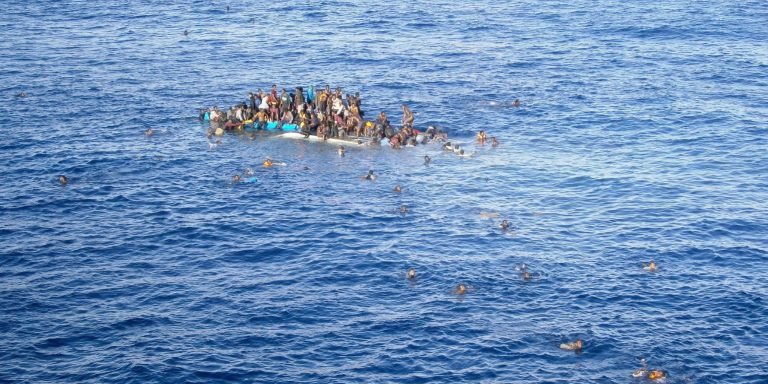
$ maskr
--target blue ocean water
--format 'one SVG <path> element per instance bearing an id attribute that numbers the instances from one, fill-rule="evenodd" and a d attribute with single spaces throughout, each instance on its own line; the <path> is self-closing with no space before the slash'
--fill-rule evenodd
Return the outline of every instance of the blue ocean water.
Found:
<path id="1" fill-rule="evenodd" d="M 764 2 L 612 1 L 424 2 L 322 1 L 248 4 L 241 2 L 34 2 L 8 0 L 0 29 L 0 131 L 0 378 L 0 382 L 162 383 L 289 382 L 382 383 L 386 382 L 631 383 L 641 357 L 668 374 L 667 383 L 768 383 L 768 154 L 768 9 Z M 407 102 L 416 113 L 416 126 L 439 125 L 476 155 L 463 159 L 429 145 L 405 149 L 352 148 L 340 159 L 333 146 L 261 135 L 226 135 L 219 146 L 209 146 L 197 109 L 243 101 L 247 92 L 275 84 L 284 87 L 331 84 L 361 94 L 365 112 L 386 111 L 399 121 L 399 105 Z M 471 140 L 480 128 L 500 139 L 500 147 L 476 146 Z M 230 176 L 253 167 L 259 182 L 231 185 Z M 560 342 L 584 339 L 582 354 L 560 350 Z M 515 268 L 526 262 L 537 277 L 524 282 Z M 266 156 L 287 162 L 286 167 L 260 168 Z M 369 168 L 380 176 L 374 183 L 359 180 Z M 451 292 L 459 282 L 471 289 L 460 298 Z M 660 268 L 651 274 L 641 267 L 653 258 Z M 415 282 L 404 277 L 409 266 L 418 270 Z M 499 231 L 502 218 L 512 222 L 512 231 Z M 56 180 L 61 173 L 71 180 L 64 188 Z"/>

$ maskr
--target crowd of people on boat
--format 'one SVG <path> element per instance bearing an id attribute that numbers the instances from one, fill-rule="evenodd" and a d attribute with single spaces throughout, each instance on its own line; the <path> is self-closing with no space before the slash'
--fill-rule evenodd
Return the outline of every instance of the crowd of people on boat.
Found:
<path id="1" fill-rule="evenodd" d="M 397 148 L 406 145 L 415 145 L 434 140 L 443 141 L 447 139 L 446 132 L 431 125 L 422 132 L 414 127 L 415 115 L 406 104 L 401 105 L 402 118 L 398 127 L 393 126 L 386 112 L 382 110 L 374 119 L 367 119 L 361 105 L 361 97 L 359 93 L 344 95 L 340 86 L 334 90 L 328 85 L 318 91 L 311 84 L 306 90 L 302 87 L 296 87 L 292 93 L 283 88 L 279 91 L 277 85 L 273 84 L 269 92 L 259 91 L 248 93 L 247 100 L 239 103 L 225 110 L 221 110 L 216 106 L 200 112 L 200 120 L 209 120 L 211 125 L 211 134 L 222 134 L 226 131 L 246 128 L 267 129 L 270 125 L 278 129 L 289 126 L 307 136 L 313 134 L 324 139 L 333 138 L 369 138 L 374 144 L 386 138 L 390 146 Z"/>

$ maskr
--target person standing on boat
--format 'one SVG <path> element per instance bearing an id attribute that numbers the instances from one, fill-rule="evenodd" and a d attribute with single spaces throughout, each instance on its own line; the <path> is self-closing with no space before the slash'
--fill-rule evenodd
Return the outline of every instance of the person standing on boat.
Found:
<path id="1" fill-rule="evenodd" d="M 403 112 L 402 125 L 405 128 L 412 128 L 413 126 L 414 118 L 413 114 L 405 103 L 401 107 Z"/>
<path id="2" fill-rule="evenodd" d="M 390 137 L 386 135 L 387 130 L 391 130 L 390 124 L 386 114 L 383 110 L 378 116 L 374 125 L 375 129 L 374 130 L 374 135 L 381 137 L 385 136 Z"/>
<path id="3" fill-rule="evenodd" d="M 305 100 L 304 95 L 302 87 L 296 87 L 294 101 L 295 107 L 295 112 L 300 113 L 302 109 L 303 111 Z"/>
<path id="4" fill-rule="evenodd" d="M 279 102 L 280 102 L 280 116 L 284 117 L 287 112 L 290 112 L 292 100 L 291 97 L 285 89 L 282 89 Z"/>
<path id="5" fill-rule="evenodd" d="M 345 108 L 343 101 L 337 90 L 337 93 L 333 96 L 332 101 L 332 112 L 333 120 L 332 137 L 338 137 L 339 133 L 339 129 L 343 129 L 345 126 L 344 116 Z"/>
<path id="6" fill-rule="evenodd" d="M 269 111 L 270 121 L 279 121 L 279 100 L 276 94 L 276 90 L 274 84 L 273 86 L 272 92 L 268 95 L 267 100 L 269 107 Z"/>
<path id="7" fill-rule="evenodd" d="M 313 85 L 309 85 L 307 92 L 307 96 L 306 101 L 307 103 L 314 106 L 315 102 L 315 90 Z"/>
<path id="8" fill-rule="evenodd" d="M 317 109 L 319 113 L 325 113 L 327 112 L 327 108 L 328 94 L 325 90 L 321 90 L 318 96 L 317 97 Z"/>

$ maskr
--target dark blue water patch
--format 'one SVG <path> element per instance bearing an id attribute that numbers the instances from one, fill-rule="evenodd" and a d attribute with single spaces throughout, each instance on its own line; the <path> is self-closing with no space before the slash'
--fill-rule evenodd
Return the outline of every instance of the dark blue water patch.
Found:
<path id="1" fill-rule="evenodd" d="M 600 3 L 587 11 L 560 4 L 480 4 L 481 14 L 457 3 L 447 6 L 442 15 L 418 5 L 406 9 L 340 2 L 252 9 L 200 2 L 166 5 L 164 14 L 142 6 L 86 8 L 80 4 L 54 5 L 56 13 L 18 3 L 8 4 L 25 36 L 8 29 L 2 40 L 22 48 L 0 60 L 9 97 L 23 89 L 31 94 L 10 106 L 23 122 L 36 122 L 44 112 L 57 116 L 44 130 L 6 123 L 3 164 L 3 283 L 0 355 L 8 363 L 0 375 L 27 381 L 179 382 L 242 381 L 442 381 L 621 382 L 637 367 L 640 353 L 680 382 L 759 382 L 764 314 L 762 262 L 765 258 L 761 171 L 759 130 L 765 118 L 753 88 L 763 83 L 759 62 L 733 61 L 762 39 L 756 2 L 721 10 L 716 3 L 704 11 L 679 4 L 621 9 Z M 470 142 L 481 127 L 499 137 L 503 145 L 493 150 L 478 148 L 474 158 L 460 159 L 430 147 L 395 152 L 359 150 L 342 159 L 322 146 L 275 144 L 262 137 L 227 136 L 212 150 L 194 119 L 196 106 L 237 103 L 248 90 L 273 83 L 300 83 L 312 78 L 362 91 L 367 110 L 387 110 L 396 122 L 400 102 L 413 104 L 419 124 L 440 123 L 457 141 Z M 258 168 L 259 183 L 230 185 L 230 177 L 270 155 L 283 157 L 290 166 L 271 172 Z M 259 25 L 285 25 L 286 16 L 293 21 L 289 35 L 305 37 L 300 43 L 280 42 Z M 297 44 L 315 47 L 276 67 L 260 61 Z M 514 232 L 501 234 L 496 221 L 476 217 L 487 210 L 513 220 Z M 559 351 L 559 342 L 584 337 L 587 347 L 581 355 Z M 543 278 L 524 283 L 513 267 L 526 261 Z M 371 166 L 382 173 L 377 184 L 362 186 L 356 179 Z M 449 293 L 459 280 L 477 289 L 461 299 Z M 58 339 L 69 346 L 33 350 L 36 343 Z M 704 42 L 732 51 L 679 49 Z M 414 265 L 421 275 L 415 283 L 404 279 L 404 269 Z M 661 264 L 658 273 L 645 272 L 641 265 L 653 258 Z M 396 181 L 407 188 L 400 197 L 388 193 Z M 485 18 L 484 29 L 455 34 Z M 56 184 L 60 172 L 71 176 L 67 188 Z M 522 100 L 522 108 L 506 108 L 504 99 Z M 421 155 L 432 155 L 433 165 L 421 168 Z M 51 30 L 30 25 L 41 20 L 57 26 Z M 413 209 L 405 216 L 395 211 L 404 202 Z M 80 327 L 84 315 L 95 328 L 91 332 Z M 158 133 L 148 140 L 142 133 L 148 126 Z M 541 28 L 532 22 L 557 23 L 557 28 Z M 122 60 L 98 57 L 110 50 Z M 508 44 L 488 37 L 513 36 Z M 74 341 L 89 334 L 100 340 Z M 498 107 L 477 99 L 500 100 Z"/>

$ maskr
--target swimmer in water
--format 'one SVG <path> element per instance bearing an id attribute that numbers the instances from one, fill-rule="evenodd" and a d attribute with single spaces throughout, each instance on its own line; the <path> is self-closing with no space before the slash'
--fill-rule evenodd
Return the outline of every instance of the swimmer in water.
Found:
<path id="1" fill-rule="evenodd" d="M 532 276 L 530 272 L 526 270 L 523 270 L 521 273 L 521 278 L 525 281 L 530 281 L 532 278 Z"/>
<path id="2" fill-rule="evenodd" d="M 648 263 L 644 263 L 644 265 L 643 269 L 644 269 L 647 271 L 653 272 L 657 270 L 657 266 L 655 262 L 655 261 L 652 260 Z"/>
<path id="3" fill-rule="evenodd" d="M 505 231 L 509 229 L 510 225 L 509 226 L 508 220 L 503 220 L 499 225 L 500 228 Z"/>
<path id="4" fill-rule="evenodd" d="M 581 339 L 579 337 L 577 340 L 573 342 L 569 342 L 560 344 L 560 348 L 564 350 L 579 351 L 581 351 L 583 347 L 583 343 Z"/>
<path id="5" fill-rule="evenodd" d="M 340 157 L 344 157 L 345 155 L 345 147 L 342 145 L 341 144 L 338 148 L 338 153 Z"/>
<path id="6" fill-rule="evenodd" d="M 402 204 L 399 209 L 402 215 L 408 213 L 409 210 L 407 205 L 406 204 Z"/>
<path id="7" fill-rule="evenodd" d="M 268 158 L 264 160 L 263 165 L 265 167 L 272 167 L 273 165 L 273 161 L 269 158 Z"/>
<path id="8" fill-rule="evenodd" d="M 377 178 L 376 177 L 373 170 L 369 170 L 367 175 L 363 176 L 362 179 L 364 180 L 368 180 L 373 181 Z"/>
<path id="9" fill-rule="evenodd" d="M 185 29 L 183 33 L 184 36 L 188 36 L 189 35 L 189 31 Z"/>
<path id="10" fill-rule="evenodd" d="M 253 176 L 255 174 L 254 170 L 250 168 L 246 168 L 244 172 L 245 175 L 248 176 Z"/>
<path id="11" fill-rule="evenodd" d="M 517 108 L 518 107 L 522 104 L 520 103 L 519 99 L 515 99 L 512 103 L 512 106 Z"/>
<path id="12" fill-rule="evenodd" d="M 645 359 L 641 358 L 642 367 L 636 370 L 631 375 L 636 378 L 646 378 L 652 381 L 661 380 L 667 377 L 666 372 L 657 369 L 649 370 Z"/>
<path id="13" fill-rule="evenodd" d="M 400 186 L 401 185 L 396 185 L 393 190 L 396 193 L 401 193 L 402 189 Z"/>
<path id="14" fill-rule="evenodd" d="M 430 164 L 431 160 L 431 158 L 427 155 L 425 155 L 424 158 L 424 164 L 426 165 Z"/>
<path id="15" fill-rule="evenodd" d="M 492 147 L 496 147 L 500 144 L 499 143 L 495 136 L 493 137 L 491 137 L 491 143 Z"/>
<path id="16" fill-rule="evenodd" d="M 648 379 L 653 381 L 658 380 L 664 379 L 666 377 L 666 373 L 664 371 L 658 370 L 650 370 L 647 375 Z"/>
<path id="17" fill-rule="evenodd" d="M 18 94 L 17 93 L 17 97 L 22 98 L 24 98 L 28 96 L 29 95 L 25 92 L 23 91 Z"/>
<path id="18" fill-rule="evenodd" d="M 414 280 L 416 277 L 416 272 L 414 268 L 408 268 L 406 272 L 406 277 L 410 280 Z"/>
<path id="19" fill-rule="evenodd" d="M 468 289 L 468 288 L 465 284 L 461 283 L 460 283 L 454 288 L 453 293 L 457 295 L 463 295 L 467 293 Z"/>
<path id="20" fill-rule="evenodd" d="M 483 144 L 484 144 L 487 138 L 487 136 L 483 129 L 478 132 L 478 133 L 476 138 L 478 143 Z"/>
<path id="21" fill-rule="evenodd" d="M 148 136 L 152 136 L 153 132 L 152 128 L 151 127 L 147 129 L 144 134 L 146 135 L 144 136 L 150 137 Z"/>
<path id="22" fill-rule="evenodd" d="M 60 175 L 58 179 L 58 180 L 62 186 L 66 186 L 67 185 L 69 181 L 67 177 L 64 175 Z"/>
<path id="23" fill-rule="evenodd" d="M 233 184 L 235 184 L 241 181 L 241 176 L 237 174 L 233 176 L 232 176 L 231 180 Z"/>

